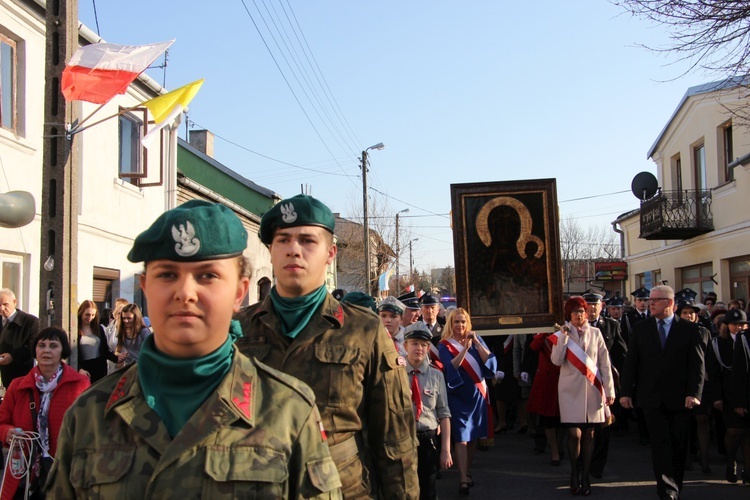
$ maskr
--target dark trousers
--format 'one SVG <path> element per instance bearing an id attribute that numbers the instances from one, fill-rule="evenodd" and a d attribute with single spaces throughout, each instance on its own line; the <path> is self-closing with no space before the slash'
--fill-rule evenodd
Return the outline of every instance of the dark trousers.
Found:
<path id="1" fill-rule="evenodd" d="M 599 425 L 594 428 L 594 449 L 590 469 L 591 473 L 596 477 L 602 477 L 604 469 L 607 461 L 609 448 L 611 430 L 611 426 L 604 427 Z"/>
<path id="2" fill-rule="evenodd" d="M 652 458 L 653 469 L 657 484 L 657 492 L 660 498 L 678 498 L 682 488 L 688 441 L 688 422 L 690 413 L 687 409 L 672 411 L 663 407 L 656 409 L 644 409 L 643 412 L 649 432 Z"/>
<path id="3" fill-rule="evenodd" d="M 435 431 L 429 431 L 425 432 L 418 432 L 418 474 L 420 489 L 420 500 L 433 500 L 437 498 L 436 487 L 436 475 L 438 468 L 438 464 L 439 456 L 436 445 L 437 436 Z"/>

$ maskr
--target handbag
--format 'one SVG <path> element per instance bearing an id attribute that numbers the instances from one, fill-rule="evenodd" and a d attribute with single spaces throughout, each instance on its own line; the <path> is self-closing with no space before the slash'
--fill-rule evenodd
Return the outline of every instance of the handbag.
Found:
<path id="1" fill-rule="evenodd" d="M 44 456 L 40 446 L 35 447 L 34 458 L 32 468 L 32 473 L 35 469 L 37 474 L 33 477 L 29 486 L 29 494 L 28 498 L 31 500 L 43 500 L 45 496 L 43 488 L 47 481 L 48 476 L 53 464 L 53 458 L 49 456 Z M 34 432 L 38 433 L 37 422 L 37 416 L 36 407 L 33 396 L 33 391 L 31 391 L 30 408 Z"/>

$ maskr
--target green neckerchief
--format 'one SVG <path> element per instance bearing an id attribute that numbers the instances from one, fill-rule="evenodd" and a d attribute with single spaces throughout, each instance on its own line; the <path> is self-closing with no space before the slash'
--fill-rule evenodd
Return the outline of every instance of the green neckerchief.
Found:
<path id="1" fill-rule="evenodd" d="M 282 324 L 282 333 L 286 336 L 293 339 L 306 327 L 312 316 L 318 309 L 325 299 L 327 292 L 325 284 L 318 289 L 306 295 L 299 297 L 289 298 L 282 297 L 277 293 L 275 285 L 271 290 L 270 296 L 273 307 Z"/>
<path id="2" fill-rule="evenodd" d="M 154 345 L 154 335 L 149 335 L 143 342 L 138 362 L 138 373 L 141 386 L 145 395 L 147 404 L 160 416 L 172 438 L 181 430 L 190 418 L 218 386 L 232 366 L 233 350 L 232 345 L 237 338 L 243 336 L 237 320 L 232 320 L 230 327 L 230 335 L 222 346 L 208 355 L 198 358 L 176 358 L 159 352 Z"/>

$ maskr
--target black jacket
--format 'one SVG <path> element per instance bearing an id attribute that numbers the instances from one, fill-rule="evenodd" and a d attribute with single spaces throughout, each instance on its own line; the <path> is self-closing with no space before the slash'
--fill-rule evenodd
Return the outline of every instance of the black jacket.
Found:
<path id="1" fill-rule="evenodd" d="M 33 368 L 34 356 L 31 350 L 31 343 L 39 328 L 39 318 L 17 309 L 17 313 L 12 321 L 5 326 L 0 333 L 0 354 L 9 353 L 13 359 L 11 364 L 0 367 L 0 375 L 2 379 L 3 386 L 7 388 L 13 379 L 27 374 Z"/>

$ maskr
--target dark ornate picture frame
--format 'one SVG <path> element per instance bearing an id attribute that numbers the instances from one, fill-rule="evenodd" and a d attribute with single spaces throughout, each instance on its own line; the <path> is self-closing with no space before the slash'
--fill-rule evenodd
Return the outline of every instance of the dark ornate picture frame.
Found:
<path id="1" fill-rule="evenodd" d="M 553 330 L 554 324 L 563 320 L 563 283 L 560 253 L 558 208 L 555 179 L 456 184 L 451 184 L 452 215 L 456 277 L 457 304 L 469 311 L 473 329 L 487 334 L 530 333 Z"/>

